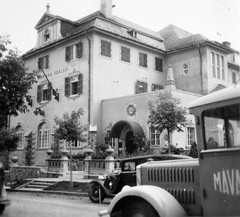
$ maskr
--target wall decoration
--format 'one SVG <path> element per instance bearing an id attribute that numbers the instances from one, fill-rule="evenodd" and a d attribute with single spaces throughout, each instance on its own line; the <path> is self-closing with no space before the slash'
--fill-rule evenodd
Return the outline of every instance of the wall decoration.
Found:
<path id="1" fill-rule="evenodd" d="M 127 111 L 128 115 L 133 116 L 136 112 L 136 105 L 135 105 L 131 103 L 130 103 L 127 108 Z"/>

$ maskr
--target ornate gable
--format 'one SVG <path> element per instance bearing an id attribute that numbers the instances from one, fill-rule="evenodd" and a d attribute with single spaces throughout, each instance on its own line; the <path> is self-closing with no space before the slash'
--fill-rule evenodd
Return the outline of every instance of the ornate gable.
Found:
<path id="1" fill-rule="evenodd" d="M 37 29 L 44 24 L 47 23 L 55 18 L 55 16 L 50 14 L 47 12 L 46 12 L 39 21 L 35 27 Z"/>

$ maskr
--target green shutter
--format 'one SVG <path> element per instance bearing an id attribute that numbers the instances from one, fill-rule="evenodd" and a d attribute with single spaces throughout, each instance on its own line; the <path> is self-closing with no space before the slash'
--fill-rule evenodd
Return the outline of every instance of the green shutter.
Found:
<path id="1" fill-rule="evenodd" d="M 41 101 L 42 85 L 38 85 L 37 88 L 37 102 L 40 103 Z"/>
<path id="2" fill-rule="evenodd" d="M 46 69 L 50 68 L 49 67 L 49 55 L 48 55 L 44 58 L 46 58 L 46 62 L 45 65 L 46 63 L 45 68 Z"/>
<path id="3" fill-rule="evenodd" d="M 51 83 L 48 83 L 47 96 L 47 100 L 50 101 L 51 99 Z"/>
<path id="4" fill-rule="evenodd" d="M 67 96 L 67 98 L 70 94 L 70 79 L 71 78 L 67 77 L 65 79 L 65 96 Z"/>
<path id="5" fill-rule="evenodd" d="M 82 94 L 82 82 L 83 84 L 82 79 L 82 74 L 81 74 L 79 75 L 78 76 L 78 88 L 77 86 L 78 90 L 78 94 Z"/>
<path id="6" fill-rule="evenodd" d="M 71 47 L 66 47 L 65 59 L 67 62 L 70 61 L 70 53 Z"/>
<path id="7" fill-rule="evenodd" d="M 77 55 L 76 54 L 77 58 L 81 58 L 82 56 L 82 42 L 80 42 L 76 45 L 76 49 Z"/>
<path id="8" fill-rule="evenodd" d="M 147 92 L 148 83 L 143 82 L 143 92 Z"/>

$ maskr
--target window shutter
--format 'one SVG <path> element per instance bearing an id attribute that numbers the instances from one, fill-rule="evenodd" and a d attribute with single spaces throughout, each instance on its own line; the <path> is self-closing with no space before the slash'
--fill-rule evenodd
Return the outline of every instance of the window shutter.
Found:
<path id="1" fill-rule="evenodd" d="M 71 47 L 66 47 L 65 59 L 67 62 L 70 61 L 70 53 Z"/>
<path id="2" fill-rule="evenodd" d="M 163 69 L 163 63 L 161 57 L 160 59 L 160 70 L 162 73 Z"/>
<path id="3" fill-rule="evenodd" d="M 78 88 L 77 86 L 78 90 L 77 89 L 78 93 L 78 94 L 82 94 L 82 74 L 78 75 Z"/>
<path id="4" fill-rule="evenodd" d="M 147 54 L 143 54 L 144 66 L 145 67 L 147 67 Z"/>
<path id="5" fill-rule="evenodd" d="M 82 56 L 82 42 L 80 42 L 76 45 L 76 49 L 77 55 L 76 54 L 77 58 L 81 58 Z"/>
<path id="6" fill-rule="evenodd" d="M 136 82 L 136 86 L 135 93 L 138 94 L 139 92 L 139 81 Z"/>
<path id="7" fill-rule="evenodd" d="M 45 65 L 46 63 L 45 68 L 46 69 L 50 68 L 49 67 L 49 55 L 47 55 L 46 58 L 46 62 Z"/>
<path id="8" fill-rule="evenodd" d="M 39 58 L 38 61 L 38 69 L 44 68 L 43 67 L 43 58 Z"/>
<path id="9" fill-rule="evenodd" d="M 148 83 L 143 82 L 143 92 L 147 92 Z"/>
<path id="10" fill-rule="evenodd" d="M 51 83 L 48 83 L 47 96 L 47 100 L 50 101 L 51 99 Z"/>
<path id="11" fill-rule="evenodd" d="M 41 101 L 41 95 L 42 89 L 42 85 L 38 85 L 37 88 L 37 102 L 40 103 Z"/>
<path id="12" fill-rule="evenodd" d="M 70 79 L 71 78 L 67 77 L 65 79 L 65 96 L 69 96 L 70 94 Z"/>
<path id="13" fill-rule="evenodd" d="M 107 47 L 107 56 L 110 57 L 111 57 L 111 43 L 109 42 L 106 43 Z"/>

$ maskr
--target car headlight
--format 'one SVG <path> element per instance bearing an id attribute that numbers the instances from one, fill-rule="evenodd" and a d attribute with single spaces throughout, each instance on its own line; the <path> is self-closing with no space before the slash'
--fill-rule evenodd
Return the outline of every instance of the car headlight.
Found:
<path id="1" fill-rule="evenodd" d="M 98 176 L 98 179 L 101 180 L 105 180 L 106 178 L 106 176 L 105 175 L 102 175 Z"/>

